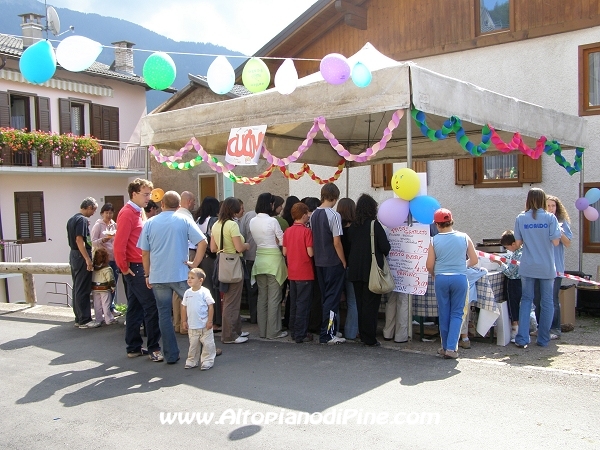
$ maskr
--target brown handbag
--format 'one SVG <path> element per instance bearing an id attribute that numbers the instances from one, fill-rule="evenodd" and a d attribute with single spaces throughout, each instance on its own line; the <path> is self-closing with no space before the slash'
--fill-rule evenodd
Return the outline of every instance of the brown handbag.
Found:
<path id="1" fill-rule="evenodd" d="M 241 258 L 238 253 L 227 253 L 223 251 L 223 240 L 224 222 L 221 229 L 220 244 L 219 250 L 217 254 L 218 262 L 218 280 L 222 283 L 237 283 L 243 280 L 243 271 Z"/>

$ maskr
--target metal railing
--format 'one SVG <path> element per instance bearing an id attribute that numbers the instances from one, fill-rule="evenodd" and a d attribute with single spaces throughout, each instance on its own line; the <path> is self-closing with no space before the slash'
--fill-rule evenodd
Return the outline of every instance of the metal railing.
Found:
<path id="1" fill-rule="evenodd" d="M 0 240 L 0 254 L 3 262 L 20 262 L 22 258 L 22 245 L 21 241 L 17 240 Z"/>
<path id="2" fill-rule="evenodd" d="M 122 170 L 144 170 L 146 166 L 147 154 L 147 147 L 136 143 L 112 141 L 105 141 L 99 140 L 102 150 L 96 155 L 85 160 L 75 160 L 68 158 L 55 155 L 47 155 L 39 158 L 36 151 L 13 151 L 9 149 L 0 147 L 0 153 L 1 165 L 7 166 L 34 167 L 75 168 L 88 168 Z"/>
<path id="3" fill-rule="evenodd" d="M 71 306 L 72 294 L 72 288 L 70 284 L 62 282 L 46 282 L 46 286 L 52 285 L 53 289 L 49 291 L 47 286 L 46 290 L 46 294 L 53 295 L 58 295 L 66 297 L 66 306 Z M 54 302 L 48 301 L 48 304 L 65 305 L 65 302 Z M 64 288 L 64 292 L 58 291 L 58 287 Z M 70 290 L 71 294 L 68 294 Z"/>

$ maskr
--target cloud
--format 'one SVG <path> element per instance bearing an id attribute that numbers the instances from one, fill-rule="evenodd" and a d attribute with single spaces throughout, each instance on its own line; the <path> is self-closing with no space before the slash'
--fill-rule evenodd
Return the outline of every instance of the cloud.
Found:
<path id="1" fill-rule="evenodd" d="M 171 0 L 167 1 L 151 0 L 53 0 L 53 6 L 67 8 L 82 12 L 99 14 L 131 21 L 177 41 L 208 42 L 248 54 L 253 54 L 294 20 L 317 0 L 296 0 L 292 1 L 272 0 Z"/>

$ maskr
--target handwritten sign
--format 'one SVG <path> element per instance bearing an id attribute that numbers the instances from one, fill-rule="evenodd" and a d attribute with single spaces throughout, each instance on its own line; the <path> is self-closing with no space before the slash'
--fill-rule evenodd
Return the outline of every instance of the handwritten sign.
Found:
<path id="1" fill-rule="evenodd" d="M 226 151 L 225 158 L 226 162 L 235 165 L 256 165 L 260 156 L 260 150 L 262 146 L 267 127 L 267 125 L 260 125 L 258 126 L 244 127 L 231 129 Z"/>
<path id="2" fill-rule="evenodd" d="M 411 227 L 407 226 L 396 227 L 388 231 L 388 237 L 391 247 L 388 257 L 388 262 L 396 285 L 395 292 L 418 295 L 425 295 L 427 290 L 428 278 L 428 273 L 426 269 L 426 263 L 430 240 L 429 225 L 415 224 Z"/>

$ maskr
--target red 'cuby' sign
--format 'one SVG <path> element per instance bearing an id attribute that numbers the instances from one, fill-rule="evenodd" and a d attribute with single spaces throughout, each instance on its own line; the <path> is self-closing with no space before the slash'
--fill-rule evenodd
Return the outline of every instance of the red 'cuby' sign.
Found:
<path id="1" fill-rule="evenodd" d="M 225 159 L 227 163 L 238 165 L 256 165 L 260 156 L 262 146 L 267 127 L 267 125 L 236 128 L 231 129 L 226 151 Z"/>

